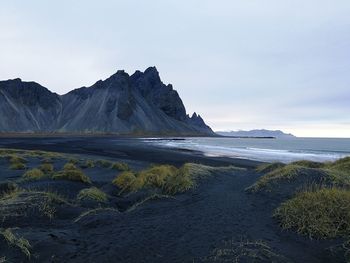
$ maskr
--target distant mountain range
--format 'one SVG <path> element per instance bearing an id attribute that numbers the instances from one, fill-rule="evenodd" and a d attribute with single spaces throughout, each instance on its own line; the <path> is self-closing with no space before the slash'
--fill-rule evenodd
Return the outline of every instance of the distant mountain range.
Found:
<path id="1" fill-rule="evenodd" d="M 0 132 L 7 133 L 15 132 L 24 133 L 106 133 L 140 135 L 154 134 L 163 135 L 215 135 L 210 127 L 206 125 L 201 116 L 195 113 L 191 116 L 187 115 L 184 105 L 176 90 L 170 85 L 165 85 L 161 80 L 156 67 L 150 67 L 143 72 L 137 71 L 130 76 L 125 71 L 119 71 L 104 81 L 100 80 L 90 87 L 83 87 L 72 91 L 64 95 L 53 93 L 46 88 L 35 82 L 25 82 L 19 79 L 0 81 Z"/>
<path id="2" fill-rule="evenodd" d="M 258 129 L 254 129 L 256 130 L 242 131 L 244 130 L 234 131 L 217 131 L 216 134 L 224 136 L 243 137 L 266 137 L 285 138 L 290 138 L 295 137 L 295 136 L 291 134 L 287 134 L 279 130 L 272 130 Z"/>

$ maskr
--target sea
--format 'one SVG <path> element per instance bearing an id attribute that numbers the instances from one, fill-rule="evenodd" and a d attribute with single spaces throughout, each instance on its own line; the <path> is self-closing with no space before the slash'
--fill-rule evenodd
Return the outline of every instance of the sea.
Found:
<path id="1" fill-rule="evenodd" d="M 326 161 L 333 161 L 350 155 L 350 138 L 271 138 L 242 138 L 220 137 L 188 137 L 186 138 L 142 138 L 144 142 L 162 147 L 166 147 L 199 151 L 208 156 L 240 158 L 268 162 L 279 162 L 288 163 L 299 160 L 306 160 L 323 162 Z"/>

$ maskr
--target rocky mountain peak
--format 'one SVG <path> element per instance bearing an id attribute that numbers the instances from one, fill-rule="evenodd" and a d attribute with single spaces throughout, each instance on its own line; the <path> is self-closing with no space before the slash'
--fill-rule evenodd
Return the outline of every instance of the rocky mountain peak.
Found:
<path id="1" fill-rule="evenodd" d="M 166 85 L 161 81 L 158 70 L 154 67 L 149 67 L 143 72 L 137 71 L 131 76 L 123 70 L 119 70 L 107 79 L 98 81 L 92 86 L 79 88 L 61 96 L 54 93 L 34 82 L 23 82 L 19 79 L 0 82 L 0 131 L 37 131 L 78 132 L 108 132 L 128 134 L 132 133 L 175 134 L 213 134 L 212 130 L 207 126 L 199 115 L 195 114 L 190 118 L 186 115 L 186 111 L 182 101 L 177 92 L 170 84 Z"/>

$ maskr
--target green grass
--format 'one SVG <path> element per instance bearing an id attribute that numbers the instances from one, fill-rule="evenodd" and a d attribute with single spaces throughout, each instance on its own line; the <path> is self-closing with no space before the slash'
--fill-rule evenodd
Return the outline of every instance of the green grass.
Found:
<path id="1" fill-rule="evenodd" d="M 112 183 L 122 189 L 122 191 L 134 192 L 144 188 L 149 188 L 158 189 L 167 194 L 173 194 L 186 191 L 194 187 L 195 184 L 193 179 L 190 176 L 190 175 L 184 167 L 179 168 L 169 165 L 158 165 L 147 169 L 140 172 L 136 173 L 129 171 L 124 172 L 114 179 Z"/>
<path id="2" fill-rule="evenodd" d="M 24 158 L 17 155 L 12 155 L 10 159 L 10 163 L 27 163 L 27 160 Z"/>
<path id="3" fill-rule="evenodd" d="M 285 166 L 285 164 L 277 162 L 275 163 L 268 163 L 260 165 L 256 168 L 256 171 L 260 173 L 268 173 L 279 168 L 281 168 Z"/>
<path id="4" fill-rule="evenodd" d="M 297 165 L 307 168 L 320 168 L 324 167 L 325 164 L 320 162 L 311 161 L 305 160 L 299 160 L 301 161 L 297 161 L 290 163 L 293 165 Z"/>
<path id="5" fill-rule="evenodd" d="M 276 164 L 264 165 L 263 167 L 257 168 L 261 171 L 268 171 L 264 176 L 260 177 L 256 183 L 246 189 L 249 191 L 254 192 L 258 192 L 262 190 L 270 191 L 273 183 L 277 183 L 280 181 L 290 181 L 300 176 L 307 176 L 309 172 L 319 172 L 329 184 L 336 186 L 346 187 L 350 187 L 350 158 L 346 157 L 335 162 L 323 163 L 308 161 L 299 161 L 288 164 L 289 165 L 280 166 Z"/>
<path id="6" fill-rule="evenodd" d="M 79 166 L 82 168 L 94 168 L 95 166 L 95 162 L 92 160 L 87 160 Z"/>
<path id="7" fill-rule="evenodd" d="M 69 162 L 67 163 L 63 166 L 63 170 L 73 170 L 78 168 L 72 163 Z"/>
<path id="8" fill-rule="evenodd" d="M 130 169 L 129 165 L 127 163 L 121 162 L 116 162 L 112 164 L 111 168 L 114 169 L 118 170 L 119 171 L 129 171 Z"/>
<path id="9" fill-rule="evenodd" d="M 91 187 L 91 188 L 82 189 L 79 193 L 77 197 L 78 200 L 93 200 L 99 202 L 106 202 L 108 199 L 108 197 L 106 193 L 95 187 Z"/>
<path id="10" fill-rule="evenodd" d="M 30 170 L 29 170 L 23 174 L 23 178 L 31 180 L 38 180 L 44 178 L 45 176 L 44 172 L 42 170 L 35 168 Z"/>
<path id="11" fill-rule="evenodd" d="M 22 163 L 12 163 L 9 167 L 10 169 L 15 170 L 24 170 L 26 169 L 26 165 Z"/>
<path id="12" fill-rule="evenodd" d="M 50 163 L 44 163 L 40 165 L 39 168 L 41 171 L 47 174 L 48 173 L 53 173 L 54 171 L 54 166 Z"/>
<path id="13" fill-rule="evenodd" d="M 16 183 L 12 182 L 1 182 L 0 185 L 0 198 L 2 198 L 6 196 L 10 195 L 18 191 L 18 185 Z"/>
<path id="14" fill-rule="evenodd" d="M 90 178 L 87 176 L 79 169 L 73 164 L 72 163 L 68 163 L 64 165 L 63 170 L 54 174 L 52 178 L 54 179 L 65 180 L 76 181 L 84 183 L 90 184 L 91 182 Z"/>
<path id="15" fill-rule="evenodd" d="M 135 192 L 142 189 L 149 188 L 159 190 L 164 194 L 172 195 L 190 190 L 195 187 L 198 179 L 209 175 L 214 172 L 223 172 L 238 168 L 230 167 L 211 167 L 198 164 L 186 164 L 179 168 L 171 165 L 155 165 L 139 172 L 127 171 L 123 172 L 114 179 L 112 183 L 122 189 L 120 193 L 127 192 Z"/>
<path id="16" fill-rule="evenodd" d="M 96 165 L 104 168 L 109 168 L 111 167 L 113 163 L 112 162 L 107 160 L 104 160 L 100 159 L 102 160 L 97 160 L 96 163 Z"/>
<path id="17" fill-rule="evenodd" d="M 22 150 L 16 149 L 0 148 L 0 158 L 11 158 L 13 155 L 20 156 L 23 158 L 29 158 L 27 157 L 38 158 L 56 158 L 63 157 L 64 155 L 59 153 L 51 152 L 36 150 Z"/>
<path id="18" fill-rule="evenodd" d="M 79 160 L 75 158 L 70 158 L 68 161 L 68 163 L 74 164 L 75 165 L 79 163 Z"/>
<path id="19" fill-rule="evenodd" d="M 305 168 L 299 165 L 291 164 L 289 164 L 275 169 L 263 176 L 259 178 L 257 182 L 256 182 L 251 186 L 246 189 L 247 190 L 253 192 L 257 192 L 263 190 L 270 190 L 272 183 L 282 180 L 291 180 L 299 176 L 305 174 Z"/>
<path id="20" fill-rule="evenodd" d="M 348 190 L 336 188 L 324 188 L 314 191 L 308 191 L 297 194 L 295 197 L 281 204 L 281 206 L 276 209 L 274 215 L 280 222 L 283 229 L 295 229 L 298 233 L 307 235 L 312 238 L 332 238 L 350 235 L 350 191 Z"/>
<path id="21" fill-rule="evenodd" d="M 12 229 L 8 228 L 6 229 L 0 229 L 0 234 L 7 242 L 10 247 L 14 247 L 20 249 L 23 254 L 29 259 L 30 259 L 31 255 L 30 248 L 31 250 L 31 246 L 28 240 L 22 237 L 19 237 L 13 233 Z"/>
<path id="22" fill-rule="evenodd" d="M 16 191 L 8 194 L 0 198 L 0 221 L 13 220 L 10 218 L 25 218 L 31 215 L 36 216 L 34 217 L 42 216 L 51 220 L 55 217 L 56 213 L 56 209 L 57 205 L 67 205 L 72 206 L 72 204 L 68 202 L 68 200 L 56 193 L 48 191 L 40 191 L 19 189 Z"/>
<path id="23" fill-rule="evenodd" d="M 15 155 L 11 155 L 10 160 L 10 164 L 9 168 L 13 170 L 22 170 L 26 169 L 26 164 L 27 160 L 19 156 Z"/>
<path id="24" fill-rule="evenodd" d="M 134 172 L 130 171 L 127 171 L 122 173 L 113 180 L 112 183 L 122 189 L 126 191 L 136 191 L 144 185 L 139 186 L 141 187 L 136 187 L 135 180 L 136 182 L 136 175 Z"/>

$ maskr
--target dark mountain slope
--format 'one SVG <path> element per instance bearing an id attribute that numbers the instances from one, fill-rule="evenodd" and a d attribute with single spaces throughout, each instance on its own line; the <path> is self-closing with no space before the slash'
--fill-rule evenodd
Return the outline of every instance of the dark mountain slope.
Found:
<path id="1" fill-rule="evenodd" d="M 0 132 L 26 132 L 49 131 L 56 129 L 56 122 L 60 115 L 62 107 L 60 96 L 49 91 L 49 90 L 34 82 L 23 82 L 19 79 L 13 79 L 15 80 L 0 81 Z"/>
<path id="2" fill-rule="evenodd" d="M 204 135 L 213 134 L 212 130 L 206 125 L 199 115 L 195 114 L 190 118 L 186 113 L 182 100 L 172 86 L 163 84 L 156 69 L 152 66 L 143 73 L 139 71 L 130 76 L 122 70 L 103 81 L 98 81 L 89 88 L 83 87 L 72 91 L 62 96 L 53 93 L 36 83 L 32 82 L 23 82 L 19 80 L 12 80 L 0 82 L 0 113 L 7 116 L 0 117 L 0 131 L 7 132 L 44 132 L 95 133 L 140 134 Z"/>

